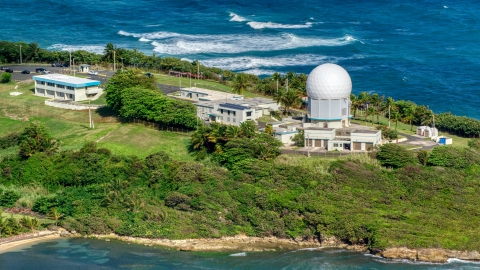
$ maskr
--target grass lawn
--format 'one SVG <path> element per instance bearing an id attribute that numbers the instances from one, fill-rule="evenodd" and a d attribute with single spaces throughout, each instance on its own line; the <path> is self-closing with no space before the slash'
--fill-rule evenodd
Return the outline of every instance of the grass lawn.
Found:
<path id="1" fill-rule="evenodd" d="M 161 150 L 167 151 L 172 157 L 178 160 L 193 160 L 192 156 L 188 153 L 187 148 L 190 138 L 188 134 L 162 131 L 146 127 L 140 124 L 124 124 L 117 122 L 114 117 L 103 117 L 100 111 L 93 112 L 93 117 L 95 124 L 95 129 L 90 129 L 88 125 L 88 111 L 75 111 L 56 108 L 44 105 L 45 98 L 32 95 L 33 83 L 27 84 L 20 83 L 17 91 L 24 94 L 12 97 L 9 93 L 14 91 L 15 83 L 0 84 L 0 137 L 15 132 L 20 132 L 32 121 L 38 121 L 44 124 L 50 131 L 53 137 L 59 141 L 60 150 L 79 150 L 87 141 L 98 141 L 100 147 L 109 148 L 114 154 L 136 155 L 142 158 Z M 0 158 L 18 152 L 17 146 L 6 149 L 0 149 Z"/>
<path id="2" fill-rule="evenodd" d="M 179 86 L 181 80 L 182 87 L 191 87 L 189 86 L 196 87 L 230 93 L 232 92 L 232 87 L 212 81 L 203 80 L 199 80 L 187 78 L 181 78 L 173 76 L 162 74 L 154 74 L 156 79 L 158 83 L 163 84 L 170 85 Z M 242 94 L 246 97 L 262 97 L 262 95 L 246 91 Z"/>
<path id="3" fill-rule="evenodd" d="M 97 99 L 95 100 L 91 100 L 90 104 L 99 105 L 104 105 L 108 104 L 106 102 L 106 94 L 104 91 L 101 96 Z M 89 103 L 88 100 L 83 100 L 85 101 L 78 101 L 78 103 L 87 104 Z"/>

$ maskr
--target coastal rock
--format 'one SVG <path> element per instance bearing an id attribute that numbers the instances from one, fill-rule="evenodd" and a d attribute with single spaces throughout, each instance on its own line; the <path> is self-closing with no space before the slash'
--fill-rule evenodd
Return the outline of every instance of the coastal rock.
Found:
<path id="1" fill-rule="evenodd" d="M 450 250 L 446 250 L 447 256 L 450 258 L 455 258 L 463 260 L 465 260 L 480 261 L 480 253 L 477 251 L 462 251 Z"/>
<path id="2" fill-rule="evenodd" d="M 417 259 L 421 261 L 425 261 L 437 263 L 443 263 L 447 262 L 448 258 L 447 252 L 443 249 L 419 249 L 417 255 Z"/>
<path id="3" fill-rule="evenodd" d="M 190 246 L 192 245 L 188 246 L 183 246 L 178 248 L 179 251 L 192 251 L 194 250 L 194 246 Z"/>
<path id="4" fill-rule="evenodd" d="M 417 259 L 417 250 L 411 249 L 409 249 L 405 247 L 400 247 L 398 248 L 388 248 L 383 251 L 380 255 L 385 258 L 388 259 L 406 259 L 414 261 Z"/>
<path id="5" fill-rule="evenodd" d="M 65 237 L 71 236 L 69 235 L 71 234 L 67 231 L 65 230 L 63 230 L 61 231 L 60 232 L 60 236 Z"/>

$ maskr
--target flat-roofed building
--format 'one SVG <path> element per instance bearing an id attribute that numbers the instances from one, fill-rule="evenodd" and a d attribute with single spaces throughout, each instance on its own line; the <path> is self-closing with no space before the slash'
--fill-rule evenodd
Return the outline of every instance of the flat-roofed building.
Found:
<path id="1" fill-rule="evenodd" d="M 78 101 L 86 100 L 90 97 L 95 95 L 101 91 L 99 87 L 101 81 L 92 80 L 61 74 L 47 74 L 45 75 L 33 76 L 32 78 L 35 82 L 35 95 L 56 99 Z"/>
<path id="2" fill-rule="evenodd" d="M 190 87 L 188 88 L 181 88 L 181 94 L 177 98 L 185 99 L 197 102 L 200 101 L 206 101 L 227 100 L 240 100 L 245 97 L 242 95 L 235 94 L 206 89 L 197 87 Z"/>
<path id="3" fill-rule="evenodd" d="M 264 98 L 251 98 L 249 99 L 243 99 L 237 100 L 233 99 L 209 101 L 200 101 L 194 104 L 197 106 L 197 116 L 205 120 L 233 125 L 239 125 L 243 122 L 249 120 L 255 120 L 265 115 L 269 115 L 271 111 L 275 111 L 279 109 L 279 104 L 270 99 Z"/>

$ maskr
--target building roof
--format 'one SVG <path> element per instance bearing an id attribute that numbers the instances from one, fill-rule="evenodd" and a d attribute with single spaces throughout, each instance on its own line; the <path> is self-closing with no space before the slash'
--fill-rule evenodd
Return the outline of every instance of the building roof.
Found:
<path id="1" fill-rule="evenodd" d="M 334 128 L 330 128 L 314 127 L 306 127 L 305 130 L 319 130 L 332 131 L 336 129 Z"/>
<path id="2" fill-rule="evenodd" d="M 226 101 L 225 98 L 221 100 L 213 100 L 207 101 L 199 100 L 199 102 L 195 103 L 195 105 L 200 106 L 209 107 L 213 107 L 214 105 L 218 105 L 222 107 L 224 107 L 220 104 L 232 104 L 241 106 L 246 107 L 250 107 L 247 109 L 265 109 L 261 107 L 258 106 L 262 105 L 275 104 L 275 103 L 276 102 L 271 99 L 265 98 L 250 98 L 238 100 L 230 100 L 232 99 L 227 100 Z"/>
<path id="3" fill-rule="evenodd" d="M 47 74 L 43 75 L 33 76 L 32 79 L 35 80 L 47 82 L 69 86 L 74 87 L 96 86 L 100 85 L 100 81 L 93 80 L 66 75 L 62 74 L 53 73 L 51 74 Z"/>
<path id="4" fill-rule="evenodd" d="M 228 103 L 223 103 L 218 105 L 221 107 L 229 108 L 233 109 L 238 110 L 243 110 L 250 109 L 250 107 L 240 105 L 236 104 Z"/>
<path id="5" fill-rule="evenodd" d="M 377 133 L 382 131 L 378 130 L 373 130 L 361 129 L 357 129 L 353 131 L 350 132 L 353 133 L 362 133 L 373 134 L 377 134 Z"/>
<path id="6" fill-rule="evenodd" d="M 207 101 L 211 101 L 222 100 L 224 103 L 228 98 L 228 100 L 233 99 L 243 99 L 243 95 L 234 94 L 225 92 L 223 92 L 212 90 L 196 87 L 188 87 L 184 88 L 180 88 L 182 92 L 186 92 L 200 94 L 206 95 L 202 97 L 199 97 L 199 100 Z"/>

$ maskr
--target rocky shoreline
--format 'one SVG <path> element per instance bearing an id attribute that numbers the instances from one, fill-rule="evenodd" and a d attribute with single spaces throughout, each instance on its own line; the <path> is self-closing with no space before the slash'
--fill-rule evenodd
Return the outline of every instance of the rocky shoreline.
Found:
<path id="1" fill-rule="evenodd" d="M 250 252 L 275 251 L 282 250 L 292 250 L 306 248 L 335 248 L 344 249 L 355 252 L 369 253 L 385 259 L 396 260 L 406 260 L 422 262 L 441 263 L 447 263 L 449 259 L 457 259 L 475 262 L 480 262 L 480 253 L 477 251 L 460 251 L 434 248 L 411 249 L 404 247 L 387 248 L 383 250 L 372 250 L 364 245 L 352 245 L 344 243 L 334 237 L 320 240 L 315 239 L 305 240 L 282 239 L 273 237 L 250 237 L 243 235 L 231 237 L 196 239 L 175 240 L 142 238 L 110 234 L 108 235 L 94 235 L 84 236 L 108 241 L 112 240 L 116 240 L 151 246 L 157 245 L 182 251 L 227 251 Z"/>
<path id="2" fill-rule="evenodd" d="M 368 253 L 385 259 L 394 260 L 407 260 L 419 262 L 442 263 L 447 263 L 449 259 L 457 259 L 475 262 L 480 262 L 480 253 L 477 251 L 464 251 L 450 250 L 438 248 L 432 248 L 410 249 L 406 247 L 397 247 L 382 249 L 370 249 L 364 245 L 353 245 L 347 244 L 334 237 L 320 239 L 311 239 L 307 240 L 295 239 L 285 239 L 273 237 L 249 237 L 245 235 L 240 235 L 231 237 L 213 238 L 173 240 L 165 239 L 155 239 L 126 236 L 122 236 L 114 234 L 102 235 L 95 234 L 91 235 L 81 235 L 75 232 L 69 232 L 60 228 L 53 231 L 42 231 L 0 239 L 0 250 L 2 245 L 29 240 L 41 239 L 46 236 L 78 237 L 91 238 L 108 241 L 115 240 L 151 246 L 162 246 L 180 251 L 241 252 L 259 252 L 285 250 L 296 250 L 304 248 L 320 249 L 325 248 L 333 248 L 344 249 L 355 252 Z"/>

